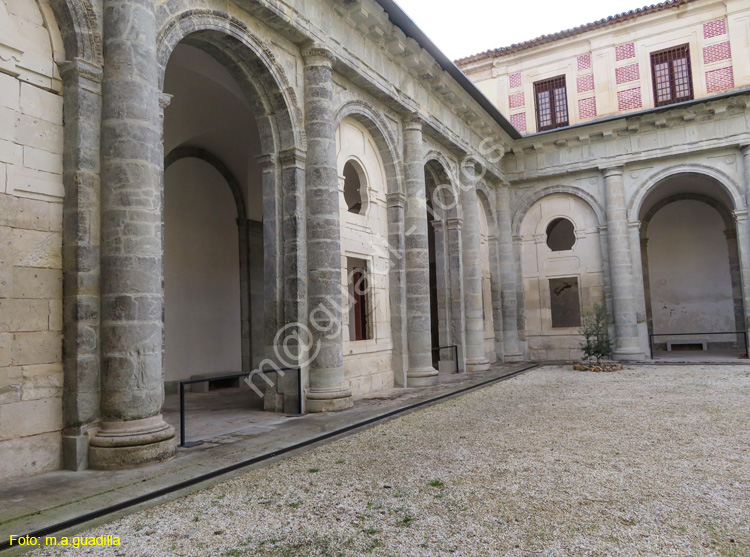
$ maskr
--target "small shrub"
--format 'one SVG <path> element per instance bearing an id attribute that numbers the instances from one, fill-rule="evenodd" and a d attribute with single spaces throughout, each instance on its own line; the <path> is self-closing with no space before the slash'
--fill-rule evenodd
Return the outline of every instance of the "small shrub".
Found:
<path id="1" fill-rule="evenodd" d="M 596 363 L 599 364 L 602 358 L 610 357 L 612 350 L 612 344 L 609 336 L 608 327 L 608 318 L 607 309 L 605 304 L 595 303 L 590 311 L 585 312 L 583 316 L 582 325 L 579 330 L 579 334 L 584 337 L 584 341 L 580 343 L 580 347 L 583 353 L 583 358 L 590 362 L 592 357 L 596 359 Z"/>

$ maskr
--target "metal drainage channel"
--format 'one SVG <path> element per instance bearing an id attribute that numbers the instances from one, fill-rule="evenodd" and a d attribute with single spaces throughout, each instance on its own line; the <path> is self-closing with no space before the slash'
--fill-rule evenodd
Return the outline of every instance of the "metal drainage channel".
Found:
<path id="1" fill-rule="evenodd" d="M 40 538 L 117 512 L 181 490 L 215 478 L 274 458 L 326 440 L 367 426 L 430 404 L 512 378 L 539 367 L 538 363 L 519 370 L 432 398 L 409 405 L 389 412 L 339 429 L 293 445 L 252 458 L 190 479 L 114 505 L 101 509 L 31 532 L 20 537 L 26 536 Z M 0 542 L 0 552 L 11 548 L 10 540 Z"/>

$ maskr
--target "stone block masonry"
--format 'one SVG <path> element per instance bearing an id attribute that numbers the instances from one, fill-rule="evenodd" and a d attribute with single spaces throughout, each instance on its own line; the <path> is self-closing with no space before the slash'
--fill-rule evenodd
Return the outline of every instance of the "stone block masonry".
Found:
<path id="1" fill-rule="evenodd" d="M 62 176 L 63 128 L 61 82 L 52 58 L 62 57 L 60 36 L 56 27 L 48 28 L 38 2 L 11 1 L 6 3 L 8 28 L 0 26 L 0 455 L 0 480 L 58 469 L 61 463 L 62 394 L 63 382 L 62 349 Z M 13 56 L 2 55 L 12 50 Z"/>

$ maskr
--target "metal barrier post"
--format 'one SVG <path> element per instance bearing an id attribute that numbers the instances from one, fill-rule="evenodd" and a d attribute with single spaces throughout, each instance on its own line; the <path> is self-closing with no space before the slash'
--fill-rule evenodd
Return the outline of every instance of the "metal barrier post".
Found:
<path id="1" fill-rule="evenodd" d="M 180 404 L 180 446 L 184 447 L 185 445 L 185 387 L 184 383 L 181 382 L 179 386 Z"/>

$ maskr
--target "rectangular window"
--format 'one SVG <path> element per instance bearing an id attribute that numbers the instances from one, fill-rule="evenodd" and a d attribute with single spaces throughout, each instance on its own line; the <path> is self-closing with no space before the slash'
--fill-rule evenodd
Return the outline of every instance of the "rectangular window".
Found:
<path id="1" fill-rule="evenodd" d="M 354 258 L 348 258 L 348 275 L 349 315 L 349 339 L 352 341 L 368 340 L 372 338 L 372 328 L 370 322 L 370 316 L 368 300 L 369 292 L 369 286 L 367 264 L 365 260 Z"/>
<path id="2" fill-rule="evenodd" d="M 552 129 L 569 125 L 569 121 L 567 99 L 565 76 L 559 76 L 554 78 L 534 83 L 534 90 L 536 107 L 537 127 L 537 131 L 542 131 Z"/>
<path id="3" fill-rule="evenodd" d="M 558 278 L 549 280 L 550 290 L 551 308 L 552 328 L 559 328 L 580 327 L 581 323 L 581 316 L 578 281 L 578 278 Z"/>
<path id="4" fill-rule="evenodd" d="M 693 89 L 691 68 L 689 52 L 689 46 L 685 44 L 680 46 L 657 52 L 651 54 L 651 59 L 655 106 L 662 106 L 693 99 Z"/>

